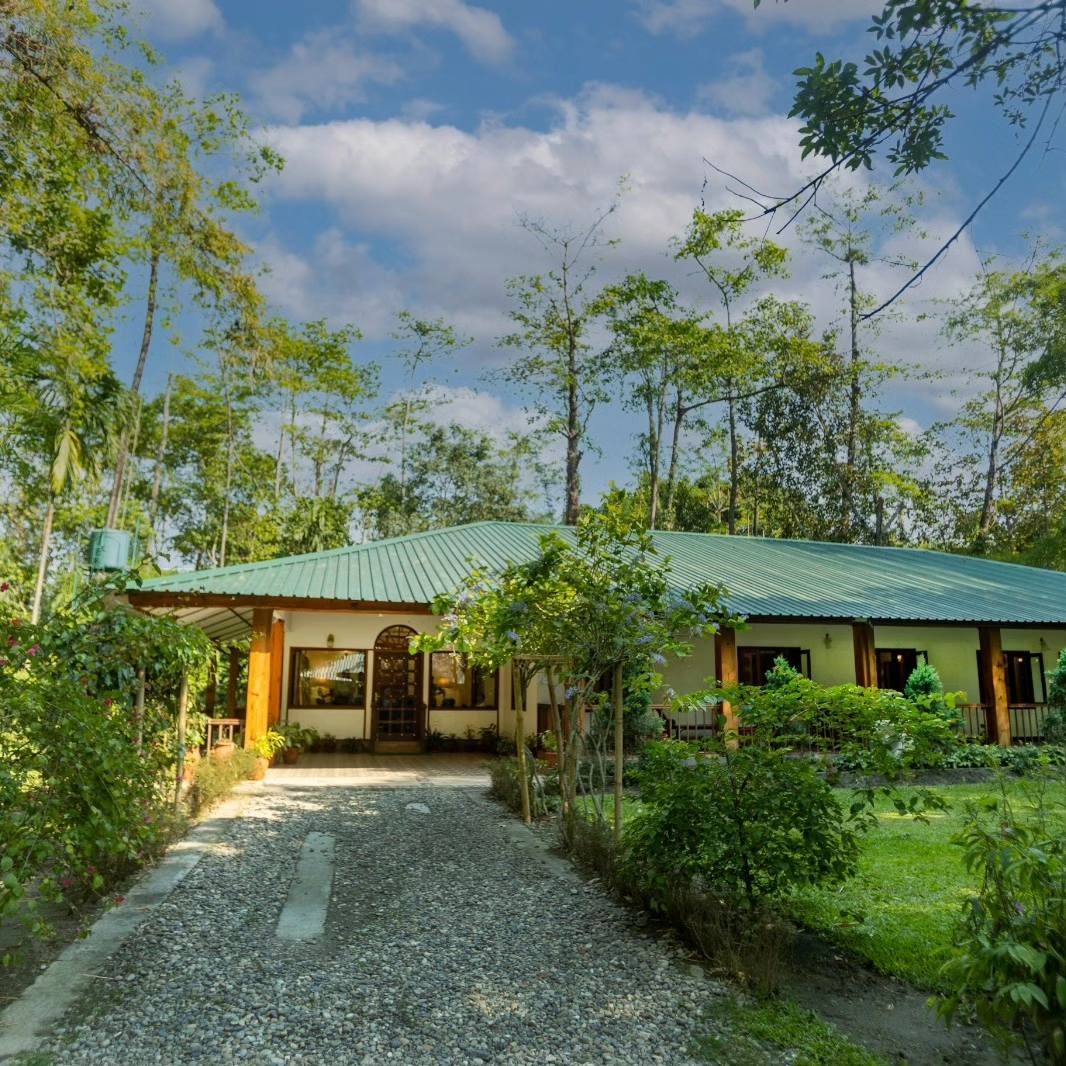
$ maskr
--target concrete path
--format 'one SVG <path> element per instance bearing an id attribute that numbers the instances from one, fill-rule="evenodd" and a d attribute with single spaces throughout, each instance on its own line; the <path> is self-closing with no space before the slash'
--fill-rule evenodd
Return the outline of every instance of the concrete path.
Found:
<path id="1" fill-rule="evenodd" d="M 90 990 L 56 1026 L 45 1048 L 57 1066 L 202 1066 L 232 1063 L 281 1064 L 682 1064 L 689 1063 L 691 1040 L 711 1024 L 720 988 L 687 966 L 677 942 L 639 926 L 486 796 L 478 757 L 444 757 L 346 767 L 317 760 L 270 772 L 265 783 L 246 787 L 242 814 L 113 955 L 95 966 Z"/>

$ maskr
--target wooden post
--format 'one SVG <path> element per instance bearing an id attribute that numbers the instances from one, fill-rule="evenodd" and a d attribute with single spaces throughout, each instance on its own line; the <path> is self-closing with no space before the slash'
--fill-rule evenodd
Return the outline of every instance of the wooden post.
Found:
<path id="1" fill-rule="evenodd" d="M 989 735 L 989 741 L 1007 747 L 1013 742 L 1009 709 L 1005 662 L 1002 646 L 1001 633 L 999 627 L 979 627 L 979 643 L 981 655 L 982 687 L 987 698 L 986 711 L 986 723 Z"/>
<path id="2" fill-rule="evenodd" d="M 874 628 L 870 623 L 857 621 L 852 624 L 855 664 L 855 683 L 859 686 L 867 688 L 878 688 L 877 661 Z"/>
<path id="3" fill-rule="evenodd" d="M 723 626 L 715 636 L 716 677 L 723 686 L 736 685 L 739 675 L 736 636 L 736 630 Z M 724 718 L 724 740 L 727 747 L 737 748 L 739 723 L 731 703 L 724 701 L 721 706 L 721 713 Z"/>
<path id="4" fill-rule="evenodd" d="M 246 749 L 252 747 L 256 741 L 264 735 L 268 729 L 272 648 L 271 632 L 272 624 L 272 608 L 256 608 L 253 612 L 252 634 L 248 666 L 248 676 L 244 741 Z"/>
<path id="5" fill-rule="evenodd" d="M 234 646 L 230 646 L 229 653 L 227 684 L 227 717 L 235 717 L 237 708 L 237 691 L 240 668 L 239 655 L 239 649 Z"/>
<path id="6" fill-rule="evenodd" d="M 271 727 L 278 723 L 281 717 L 285 627 L 285 622 L 279 618 L 272 623 L 271 634 L 270 684 L 267 725 Z"/>
<path id="7" fill-rule="evenodd" d="M 531 823 L 531 811 L 524 728 L 525 687 L 527 680 L 524 669 L 517 668 L 514 685 L 515 709 L 515 736 L 517 765 L 521 802 L 521 810 L 523 822 L 528 825 Z"/>
<path id="8" fill-rule="evenodd" d="M 135 695 L 134 715 L 136 744 L 137 751 L 143 750 L 143 742 L 146 680 L 146 669 L 142 665 L 137 672 L 137 685 Z"/>
<path id="9" fill-rule="evenodd" d="M 614 821 L 613 836 L 616 847 L 621 843 L 623 823 L 623 785 L 624 763 L 624 714 L 623 665 L 619 663 L 614 667 L 613 686 L 614 716 Z"/>
<path id="10" fill-rule="evenodd" d="M 180 807 L 181 795 L 181 790 L 184 774 L 186 749 L 185 745 L 187 725 L 188 697 L 189 693 L 187 676 L 183 673 L 180 684 L 177 719 L 177 759 L 175 793 L 175 808 Z"/>
<path id="11" fill-rule="evenodd" d="M 208 669 L 208 677 L 204 695 L 204 713 L 209 717 L 214 717 L 217 703 L 218 676 L 217 671 L 217 657 L 213 656 Z"/>

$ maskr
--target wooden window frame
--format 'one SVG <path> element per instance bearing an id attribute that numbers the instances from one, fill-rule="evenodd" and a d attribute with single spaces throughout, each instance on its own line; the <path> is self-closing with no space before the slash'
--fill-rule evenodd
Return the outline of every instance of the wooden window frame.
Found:
<path id="1" fill-rule="evenodd" d="M 290 667 L 288 693 L 288 710 L 361 710 L 366 711 L 369 699 L 369 676 L 370 654 L 369 649 L 320 646 L 302 646 L 290 648 Z M 363 703 L 341 704 L 305 704 L 298 702 L 299 682 L 299 654 L 314 651 L 362 654 L 364 662 L 363 685 Z"/>
<path id="2" fill-rule="evenodd" d="M 774 659 L 786 653 L 795 653 L 800 662 L 800 673 L 808 679 L 811 679 L 812 674 L 810 649 L 805 649 L 800 646 L 760 645 L 739 645 L 737 648 L 738 666 L 745 652 L 774 653 Z M 765 682 L 765 675 L 762 681 L 755 685 L 760 688 Z"/>

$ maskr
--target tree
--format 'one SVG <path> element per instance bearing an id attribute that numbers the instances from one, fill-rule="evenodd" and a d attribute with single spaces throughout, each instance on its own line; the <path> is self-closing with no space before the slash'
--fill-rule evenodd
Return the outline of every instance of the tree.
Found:
<path id="1" fill-rule="evenodd" d="M 790 221 L 812 202 L 826 181 L 838 170 L 871 169 L 880 156 L 900 175 L 916 173 L 945 158 L 944 133 L 954 114 L 949 98 L 954 90 L 994 88 L 993 106 L 1010 125 L 1024 131 L 1018 151 L 961 224 L 888 300 L 864 313 L 870 318 L 896 299 L 943 255 L 981 210 L 1009 180 L 1045 129 L 1049 138 L 1057 125 L 1055 103 L 1063 91 L 1063 46 L 1066 42 L 1066 0 L 1045 0 L 1017 5 L 978 4 L 970 0 L 886 0 L 882 13 L 874 16 L 869 28 L 878 44 L 859 64 L 817 54 L 812 64 L 801 68 L 791 115 L 802 119 L 801 141 L 804 157 L 814 155 L 827 160 L 824 166 L 798 189 L 783 196 L 764 196 L 765 214 L 787 213 Z"/>
<path id="2" fill-rule="evenodd" d="M 540 462 L 534 440 L 514 434 L 502 445 L 486 433 L 453 423 L 441 426 L 423 422 L 416 426 L 417 436 L 410 438 L 406 481 L 390 471 L 357 492 L 365 533 L 374 538 L 401 535 L 428 529 L 485 520 L 526 521 L 538 514 L 531 509 Z"/>
<path id="3" fill-rule="evenodd" d="M 614 340 L 611 352 L 620 379 L 623 406 L 642 409 L 646 417 L 646 429 L 639 440 L 648 495 L 647 524 L 652 530 L 659 525 L 662 511 L 668 528 L 672 524 L 683 432 L 687 417 L 698 407 L 689 393 L 702 378 L 706 362 L 714 358 L 717 335 L 703 326 L 702 316 L 679 309 L 676 291 L 666 281 L 653 281 L 639 273 L 608 289 L 609 317 Z M 664 475 L 663 462 L 668 437 L 669 451 L 665 476 L 665 509 L 662 505 Z"/>
<path id="4" fill-rule="evenodd" d="M 989 362 L 977 372 L 988 387 L 965 402 L 955 422 L 939 428 L 962 442 L 962 449 L 946 471 L 957 492 L 955 540 L 982 554 L 994 549 L 998 540 L 997 511 L 1015 465 L 1024 458 L 1039 461 L 1030 448 L 1035 436 L 1045 430 L 1048 419 L 1066 396 L 1066 384 L 1058 376 L 1063 324 L 1059 301 L 1048 295 L 1060 291 L 1066 277 L 1066 269 L 1055 252 L 1040 259 L 1038 251 L 1022 270 L 1011 273 L 995 270 L 995 260 L 987 259 L 972 290 L 950 307 L 944 326 L 946 339 L 970 352 L 983 349 L 989 353 Z M 1049 388 L 1053 391 L 1046 408 L 1044 402 Z"/>
<path id="5" fill-rule="evenodd" d="M 602 295 L 589 291 L 596 268 L 590 258 L 603 243 L 603 226 L 619 205 L 617 199 L 586 227 L 551 228 L 547 223 L 526 218 L 522 226 L 541 243 L 556 265 L 545 275 L 523 275 L 510 279 L 507 288 L 514 305 L 510 315 L 517 329 L 499 342 L 522 353 L 503 371 L 505 378 L 533 394 L 535 411 L 546 420 L 546 431 L 563 436 L 566 450 L 564 524 L 575 525 L 581 509 L 581 460 L 588 449 L 587 428 L 593 409 L 609 397 L 603 385 L 603 353 L 595 349 L 589 337 L 591 325 L 606 310 Z"/>
<path id="6" fill-rule="evenodd" d="M 764 238 L 751 238 L 744 233 L 742 211 L 730 210 L 712 214 L 699 207 L 694 213 L 686 234 L 677 243 L 675 258 L 695 263 L 716 295 L 723 318 L 718 348 L 720 357 L 707 368 L 707 375 L 702 385 L 702 397 L 688 406 L 689 411 L 717 402 L 726 402 L 729 440 L 729 495 L 728 532 L 736 533 L 740 470 L 740 443 L 737 422 L 737 403 L 744 389 L 741 382 L 750 377 L 760 354 L 737 343 L 734 318 L 737 301 L 760 279 L 786 274 L 786 250 Z"/>

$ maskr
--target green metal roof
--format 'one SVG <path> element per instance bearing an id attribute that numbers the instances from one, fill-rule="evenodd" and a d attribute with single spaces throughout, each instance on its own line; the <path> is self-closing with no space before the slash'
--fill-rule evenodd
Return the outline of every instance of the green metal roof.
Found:
<path id="1" fill-rule="evenodd" d="M 672 559 L 672 582 L 679 591 L 706 581 L 725 585 L 730 608 L 749 617 L 891 621 L 1066 625 L 1066 573 L 926 550 L 677 532 L 655 532 L 656 548 Z M 145 592 L 185 594 L 202 593 L 240 598 L 336 600 L 340 608 L 354 601 L 377 604 L 427 604 L 439 593 L 452 592 L 474 565 L 493 569 L 534 556 L 540 535 L 552 528 L 571 536 L 571 529 L 530 523 L 480 522 L 306 555 L 165 576 L 144 582 Z"/>

